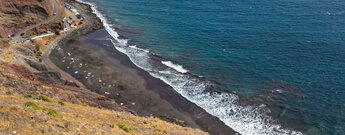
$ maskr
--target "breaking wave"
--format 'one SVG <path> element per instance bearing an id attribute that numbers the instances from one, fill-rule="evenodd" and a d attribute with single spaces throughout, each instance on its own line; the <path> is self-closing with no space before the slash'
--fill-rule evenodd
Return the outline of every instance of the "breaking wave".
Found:
<path id="1" fill-rule="evenodd" d="M 189 71 L 185 69 L 180 65 L 175 64 L 170 61 L 162 61 L 161 63 L 171 68 L 172 68 L 181 73 L 186 73 Z"/>

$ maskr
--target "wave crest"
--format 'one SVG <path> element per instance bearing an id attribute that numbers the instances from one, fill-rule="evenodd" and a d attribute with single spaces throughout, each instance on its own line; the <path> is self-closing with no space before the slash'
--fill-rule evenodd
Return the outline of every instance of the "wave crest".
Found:
<path id="1" fill-rule="evenodd" d="M 171 68 L 172 68 L 181 73 L 186 73 L 189 71 L 185 69 L 180 65 L 175 64 L 170 61 L 162 61 L 161 63 Z"/>

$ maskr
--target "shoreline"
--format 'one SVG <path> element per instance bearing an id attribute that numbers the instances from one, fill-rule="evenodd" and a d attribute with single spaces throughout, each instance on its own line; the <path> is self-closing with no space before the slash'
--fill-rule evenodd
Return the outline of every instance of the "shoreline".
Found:
<path id="1" fill-rule="evenodd" d="M 151 76 L 150 74 L 134 65 L 125 54 L 123 54 L 115 49 L 110 41 L 103 40 L 99 40 L 99 38 L 110 37 L 105 30 L 99 30 L 73 40 L 53 50 L 53 51 L 49 58 L 60 68 L 81 82 L 88 88 L 109 98 L 114 99 L 117 103 L 121 104 L 127 108 L 133 113 L 143 116 L 152 116 L 181 125 L 199 128 L 211 134 L 222 135 L 236 134 L 236 132 L 226 125 L 216 117 L 209 114 L 204 110 L 177 93 L 172 87 L 160 80 Z"/>
<path id="2" fill-rule="evenodd" d="M 151 96 L 157 98 L 157 99 L 162 98 L 150 103 L 160 103 L 164 102 L 166 105 L 160 104 L 158 108 L 153 108 L 153 110 L 158 109 L 155 113 L 159 112 L 163 114 L 159 118 L 185 126 L 200 128 L 205 131 L 211 134 L 222 134 L 226 135 L 231 134 L 236 134 L 236 132 L 226 125 L 216 117 L 209 114 L 204 110 L 188 100 L 179 94 L 174 90 L 169 85 L 158 79 L 153 77 L 143 70 L 135 66 L 129 59 L 126 55 L 119 52 L 114 48 L 111 49 L 117 52 L 120 57 L 118 60 L 122 65 L 122 71 L 125 68 L 131 68 L 133 71 L 138 72 L 137 77 L 141 77 L 142 80 L 145 85 L 145 89 L 149 90 Z M 95 23 L 100 22 L 99 18 L 91 11 L 91 6 L 77 1 L 71 1 L 74 6 L 80 10 L 82 8 L 77 5 L 87 6 L 87 10 L 82 12 L 81 14 L 86 17 L 87 23 L 82 27 L 58 38 L 50 46 L 48 50 L 43 53 L 43 59 L 48 68 L 55 71 L 58 70 L 59 73 L 61 73 L 62 77 L 66 79 L 71 80 L 76 83 L 80 86 L 84 86 L 88 87 L 83 80 L 77 77 L 72 73 L 62 69 L 61 63 L 56 65 L 55 61 L 50 58 L 52 50 L 56 50 L 57 47 L 68 44 L 68 42 L 74 39 L 82 38 L 86 37 L 90 33 L 96 33 L 94 32 L 104 26 L 94 26 Z M 141 110 L 133 109 L 132 113 L 138 113 L 143 116 L 155 116 L 148 110 L 141 112 L 137 112 Z M 105 94 L 104 91 L 98 90 L 95 88 L 91 88 L 91 90 L 101 94 L 109 97 L 109 95 Z M 166 106 L 170 106 L 165 111 L 161 112 L 159 111 Z M 104 29 L 99 31 L 103 31 L 108 34 Z M 112 58 L 112 62 L 117 59 Z M 146 97 L 151 100 L 150 96 Z M 142 108 L 146 108 L 144 104 Z M 173 109 L 173 113 L 169 112 Z M 172 113 L 171 114 L 168 115 L 165 113 Z M 99 54 L 101 52 L 94 52 Z M 133 98 L 132 96 L 127 98 Z M 155 85 L 159 84 L 159 86 Z"/>

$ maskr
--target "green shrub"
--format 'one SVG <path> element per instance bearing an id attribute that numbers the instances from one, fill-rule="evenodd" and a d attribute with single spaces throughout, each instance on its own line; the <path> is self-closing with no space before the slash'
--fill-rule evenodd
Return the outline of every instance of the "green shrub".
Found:
<path id="1" fill-rule="evenodd" d="M 118 123 L 117 126 L 123 130 L 128 133 L 132 130 L 131 129 L 125 125 L 120 123 Z"/>
<path id="2" fill-rule="evenodd" d="M 46 115 L 48 115 L 52 117 L 60 116 L 59 115 L 59 114 L 56 110 L 49 108 L 45 108 L 42 110 L 48 114 Z"/>
<path id="3" fill-rule="evenodd" d="M 42 108 L 32 101 L 26 101 L 28 102 L 24 103 L 24 107 L 28 107 L 32 108 L 36 110 L 41 110 Z"/>
<path id="4" fill-rule="evenodd" d="M 42 61 L 42 53 L 40 49 L 41 48 L 39 44 L 35 44 L 35 56 L 41 63 Z"/>
<path id="5" fill-rule="evenodd" d="M 54 33 L 57 35 L 60 35 L 60 33 L 57 29 Z"/>
<path id="6" fill-rule="evenodd" d="M 27 98 L 30 98 L 44 101 L 49 102 L 53 102 L 53 99 L 52 99 L 46 95 L 40 94 L 35 95 L 37 94 L 29 94 L 24 96 Z"/>
<path id="7" fill-rule="evenodd" d="M 45 95 L 39 95 L 38 98 L 38 100 L 42 100 L 48 102 L 53 102 L 53 100 L 49 97 Z"/>
<path id="8" fill-rule="evenodd" d="M 24 107 L 30 108 L 29 107 L 34 109 L 35 110 L 41 110 L 47 114 L 48 115 L 52 117 L 61 116 L 56 110 L 49 108 L 43 108 L 39 106 L 35 103 L 32 101 L 28 101 L 24 103 Z"/>
<path id="9" fill-rule="evenodd" d="M 36 57 L 39 61 L 40 62 L 42 62 L 42 52 L 40 51 L 36 51 L 35 53 Z"/>
<path id="10" fill-rule="evenodd" d="M 36 51 L 36 53 L 35 53 L 37 58 L 42 56 L 42 52 L 40 51 Z"/>
<path id="11" fill-rule="evenodd" d="M 38 51 L 40 50 L 40 45 L 39 44 L 35 44 L 35 50 Z"/>
<path id="12" fill-rule="evenodd" d="M 59 104 L 63 106 L 66 104 L 66 103 L 60 100 L 59 99 L 58 104 Z"/>

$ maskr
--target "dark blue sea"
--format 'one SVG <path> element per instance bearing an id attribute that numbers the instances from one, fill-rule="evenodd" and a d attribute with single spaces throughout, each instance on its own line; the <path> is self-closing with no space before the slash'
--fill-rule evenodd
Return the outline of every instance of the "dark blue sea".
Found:
<path id="1" fill-rule="evenodd" d="M 147 1 L 139 0 L 84 0 L 92 3 L 98 14 L 103 20 L 107 30 L 115 39 L 111 39 L 116 49 L 128 55 L 131 60 L 139 67 L 170 85 L 180 94 L 204 109 L 211 114 L 218 117 L 230 127 L 242 134 L 249 135 L 276 134 L 337 135 L 345 135 L 345 0 L 339 0 L 151 0 Z"/>

